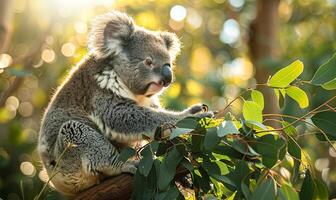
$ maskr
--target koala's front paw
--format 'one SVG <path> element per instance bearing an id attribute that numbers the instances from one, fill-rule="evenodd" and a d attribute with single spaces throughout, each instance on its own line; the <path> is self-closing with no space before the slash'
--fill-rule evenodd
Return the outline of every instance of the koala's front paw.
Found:
<path id="1" fill-rule="evenodd" d="M 138 160 L 129 160 L 125 162 L 122 166 L 121 171 L 125 173 L 129 173 L 134 174 L 136 173 L 137 169 L 138 166 L 140 161 Z"/>
<path id="2" fill-rule="evenodd" d="M 214 116 L 214 112 L 210 111 L 206 111 L 208 112 L 198 113 L 193 115 L 193 116 L 201 118 L 208 117 L 209 118 L 213 118 Z"/>
<path id="3" fill-rule="evenodd" d="M 196 104 L 188 108 L 188 113 L 190 114 L 194 114 L 202 112 L 204 112 L 208 111 L 208 106 L 205 104 Z"/>

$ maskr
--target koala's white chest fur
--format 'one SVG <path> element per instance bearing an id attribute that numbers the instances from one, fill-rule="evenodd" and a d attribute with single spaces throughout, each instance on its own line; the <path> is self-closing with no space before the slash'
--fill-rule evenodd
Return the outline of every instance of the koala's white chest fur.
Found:
<path id="1" fill-rule="evenodd" d="M 95 76 L 97 83 L 100 88 L 110 90 L 115 94 L 122 97 L 134 100 L 138 106 L 149 108 L 159 107 L 159 100 L 157 96 L 147 97 L 143 95 L 134 95 L 127 87 L 122 81 L 118 75 L 112 70 L 108 70 L 103 72 L 100 74 Z M 93 113 L 91 113 L 90 118 L 98 127 L 102 132 L 104 134 L 113 140 L 122 143 L 126 144 L 130 144 L 136 141 L 140 141 L 142 138 L 141 134 L 132 135 L 125 133 L 118 133 L 111 129 L 102 122 L 100 118 Z M 151 133 L 149 133 L 142 133 L 147 135 Z"/>

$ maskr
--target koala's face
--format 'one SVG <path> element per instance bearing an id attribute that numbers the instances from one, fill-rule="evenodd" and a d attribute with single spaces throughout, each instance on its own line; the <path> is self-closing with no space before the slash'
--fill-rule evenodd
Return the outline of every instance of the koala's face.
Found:
<path id="1" fill-rule="evenodd" d="M 141 27 L 136 26 L 131 18 L 124 14 L 119 12 L 112 12 L 97 19 L 97 24 L 92 31 L 90 44 L 91 50 L 93 49 L 96 56 L 105 59 L 111 59 L 115 71 L 127 86 L 134 94 L 139 95 L 151 96 L 159 92 L 166 87 L 169 86 L 173 79 L 172 64 L 180 48 L 180 43 L 176 35 L 168 32 L 155 32 L 147 30 Z"/>

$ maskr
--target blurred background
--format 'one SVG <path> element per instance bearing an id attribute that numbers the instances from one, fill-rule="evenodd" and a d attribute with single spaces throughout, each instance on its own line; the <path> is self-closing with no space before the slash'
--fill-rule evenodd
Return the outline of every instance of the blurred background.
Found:
<path id="1" fill-rule="evenodd" d="M 266 83 L 269 76 L 298 58 L 305 63 L 305 72 L 301 78 L 309 81 L 319 65 L 326 61 L 336 50 L 336 0 L 156 0 L 8 0 L 0 0 L 0 197 L 4 199 L 31 199 L 41 190 L 47 175 L 42 171 L 36 147 L 40 122 L 44 110 L 55 89 L 62 81 L 71 67 L 81 60 L 87 51 L 87 37 L 92 19 L 97 15 L 116 9 L 126 12 L 134 18 L 137 24 L 153 30 L 166 30 L 177 33 L 183 44 L 182 54 L 177 58 L 175 72 L 177 81 L 163 94 L 162 103 L 168 108 L 178 110 L 195 103 L 202 102 L 207 103 L 211 109 L 221 109 L 245 88 L 254 87 L 256 83 Z M 310 135 L 306 127 L 300 124 L 297 128 L 301 132 L 299 142 L 309 153 L 314 165 L 330 188 L 331 196 L 336 198 L 336 152 Z M 296 104 L 287 99 L 286 108 L 279 110 L 274 94 L 264 88 L 260 88 L 265 94 L 266 104 L 265 113 L 281 112 L 298 116 L 302 115 L 305 111 L 300 110 Z M 310 108 L 318 106 L 335 93 L 323 91 L 316 87 L 305 86 L 311 102 Z M 240 114 L 242 102 L 238 100 L 229 108 L 233 114 Z M 56 192 L 49 190 L 47 195 L 48 199 L 63 199 Z"/>

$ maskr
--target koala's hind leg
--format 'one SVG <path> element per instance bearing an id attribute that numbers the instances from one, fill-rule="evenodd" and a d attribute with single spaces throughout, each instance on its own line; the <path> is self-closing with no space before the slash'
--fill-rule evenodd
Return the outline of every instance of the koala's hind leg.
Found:
<path id="1" fill-rule="evenodd" d="M 55 154 L 59 156 L 64 152 L 64 153 L 59 163 L 59 170 L 64 177 L 68 177 L 69 180 L 64 180 L 64 184 L 72 185 L 77 192 L 93 185 L 97 183 L 98 177 L 101 175 L 110 176 L 119 174 L 123 172 L 130 173 L 135 173 L 137 165 L 138 164 L 134 161 L 121 162 L 118 158 L 119 154 L 116 148 L 101 134 L 90 126 L 78 121 L 71 120 L 64 123 L 61 128 L 57 140 L 55 148 Z M 95 180 L 91 177 L 97 177 Z"/>

